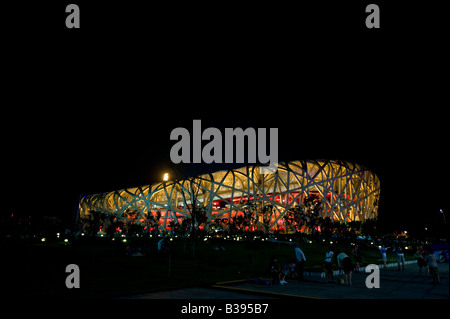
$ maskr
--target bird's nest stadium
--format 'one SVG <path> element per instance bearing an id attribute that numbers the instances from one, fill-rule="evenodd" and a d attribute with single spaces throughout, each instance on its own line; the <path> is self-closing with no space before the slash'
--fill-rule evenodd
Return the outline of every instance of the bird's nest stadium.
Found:
<path id="1" fill-rule="evenodd" d="M 283 163 L 279 163 L 277 171 L 271 174 L 261 174 L 261 166 L 247 166 L 242 168 L 215 172 L 179 180 L 171 180 L 150 185 L 85 196 L 79 201 L 79 216 L 81 224 L 88 224 L 96 213 L 102 213 L 107 217 L 101 227 L 102 232 L 113 223 L 133 224 L 148 228 L 170 231 L 186 222 L 196 222 L 197 211 L 203 213 L 202 227 L 207 230 L 216 229 L 220 226 L 223 231 L 227 231 L 231 225 L 239 219 L 247 221 L 241 225 L 242 230 L 270 232 L 277 231 L 288 233 L 305 230 L 301 220 L 315 216 L 341 222 L 364 221 L 377 218 L 380 192 L 380 181 L 375 174 L 363 166 L 353 163 L 335 160 L 301 160 Z"/>

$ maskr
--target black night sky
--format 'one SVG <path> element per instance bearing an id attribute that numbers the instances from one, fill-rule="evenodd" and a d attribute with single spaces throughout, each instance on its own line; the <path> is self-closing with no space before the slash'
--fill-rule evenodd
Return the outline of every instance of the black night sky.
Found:
<path id="1" fill-rule="evenodd" d="M 278 18 L 269 26 L 257 27 L 248 21 L 262 22 L 254 16 L 242 12 L 232 24 L 199 14 L 190 25 L 177 16 L 165 16 L 165 23 L 147 25 L 141 20 L 143 16 L 129 8 L 122 14 L 136 14 L 107 27 L 93 17 L 98 7 L 85 14 L 85 23 L 80 30 L 51 29 L 52 18 L 36 29 L 25 27 L 9 35 L 7 83 L 3 86 L 2 147 L 2 216 L 58 216 L 67 222 L 73 219 L 80 196 L 160 181 L 164 170 L 187 176 L 241 165 L 171 164 L 169 154 L 173 142 L 169 138 L 172 129 L 183 126 L 192 132 L 192 119 L 202 119 L 202 128 L 246 127 L 279 129 L 279 161 L 303 159 L 338 159 L 359 163 L 374 171 L 381 180 L 381 196 L 380 219 L 387 221 L 392 228 L 417 227 L 440 221 L 439 208 L 448 211 L 448 133 L 444 94 L 446 87 L 440 75 L 443 42 L 430 26 L 417 25 L 407 31 L 386 14 L 386 27 L 376 34 L 358 28 L 349 32 L 352 22 L 347 19 L 341 28 L 332 28 L 329 21 L 317 27 L 315 17 L 303 18 L 299 28 L 293 29 L 294 23 Z M 119 10 L 112 8 L 109 12 L 118 14 Z"/>

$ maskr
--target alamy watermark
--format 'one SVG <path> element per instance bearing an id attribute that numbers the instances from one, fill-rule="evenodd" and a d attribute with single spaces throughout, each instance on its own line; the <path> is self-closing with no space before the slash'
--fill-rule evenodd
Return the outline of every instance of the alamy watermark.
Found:
<path id="1" fill-rule="evenodd" d="M 76 4 L 70 4 L 66 6 L 65 13 L 69 13 L 66 18 L 65 23 L 66 27 L 70 29 L 80 29 L 80 7 Z M 379 30 L 380 26 L 380 7 L 376 4 L 370 4 L 366 6 L 365 12 L 370 14 L 366 18 L 365 23 L 366 27 L 370 29 L 374 28 Z"/>
<path id="2" fill-rule="evenodd" d="M 65 283 L 66 287 L 70 289 L 75 288 L 80 288 L 80 270 L 78 265 L 74 264 L 70 264 L 66 266 L 66 273 L 70 273 L 69 274 L 66 278 Z"/>
<path id="3" fill-rule="evenodd" d="M 225 128 L 225 139 L 222 138 L 222 133 L 219 129 L 212 127 L 207 128 L 202 131 L 201 120 L 193 120 L 192 137 L 190 132 L 185 128 L 179 127 L 172 130 L 169 139 L 179 141 L 173 145 L 170 151 L 170 158 L 173 163 L 191 163 L 191 143 L 192 145 L 192 163 L 245 163 L 245 139 L 247 139 L 247 157 L 248 163 L 257 163 L 256 159 L 258 158 L 259 163 L 270 164 L 267 166 L 261 166 L 261 174 L 268 174 L 273 173 L 277 170 L 278 158 L 278 128 L 270 128 L 269 140 L 267 140 L 267 134 L 266 128 L 259 128 L 256 130 L 250 127 L 244 130 L 240 127 L 236 128 Z M 267 154 L 267 141 L 270 143 L 269 154 Z M 210 141 L 207 144 L 202 147 L 202 141 Z M 235 139 L 236 145 L 233 144 Z"/>
<path id="4" fill-rule="evenodd" d="M 66 266 L 66 271 L 69 275 L 66 277 L 65 284 L 68 289 L 76 288 L 80 288 L 80 269 L 78 265 L 74 264 L 70 264 Z M 365 267 L 365 273 L 371 273 L 367 277 L 365 281 L 366 287 L 370 289 L 375 288 L 380 288 L 380 271 L 378 266 L 374 264 L 370 264 Z"/>
<path id="5" fill-rule="evenodd" d="M 367 273 L 372 273 L 367 276 L 367 277 L 365 281 L 366 287 L 370 289 L 375 288 L 380 288 L 380 272 L 379 267 L 375 264 L 370 264 L 366 266 L 365 271 Z"/>
<path id="6" fill-rule="evenodd" d="M 66 13 L 70 13 L 66 16 L 65 24 L 68 29 L 76 28 L 74 29 L 79 29 L 80 27 L 80 9 L 78 5 L 76 4 L 70 4 L 66 6 Z"/>

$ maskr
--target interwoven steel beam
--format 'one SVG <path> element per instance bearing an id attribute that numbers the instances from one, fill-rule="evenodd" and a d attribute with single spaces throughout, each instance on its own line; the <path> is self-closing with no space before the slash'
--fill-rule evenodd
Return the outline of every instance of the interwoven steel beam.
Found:
<path id="1" fill-rule="evenodd" d="M 93 211 L 98 211 L 125 221 L 132 221 L 136 223 L 146 225 L 150 214 L 155 217 L 158 210 L 161 214 L 160 224 L 164 228 L 172 221 L 179 223 L 183 219 L 190 218 L 193 205 L 204 208 L 209 221 L 227 218 L 228 220 L 252 206 L 252 216 L 256 222 L 256 228 L 268 230 L 284 225 L 284 215 L 292 209 L 312 210 L 321 217 L 328 217 L 332 220 L 343 222 L 350 221 L 363 221 L 377 217 L 380 191 L 380 181 L 376 175 L 361 165 L 342 161 L 330 160 L 303 160 L 278 164 L 278 170 L 272 174 L 260 174 L 260 166 L 250 166 L 231 170 L 215 172 L 181 180 L 170 181 L 144 186 L 85 196 L 80 200 L 79 207 L 81 222 Z M 314 207 L 305 203 L 305 199 L 315 197 Z M 263 226 L 263 220 L 270 219 L 268 228 Z M 221 207 L 217 208 L 214 203 L 221 201 Z"/>

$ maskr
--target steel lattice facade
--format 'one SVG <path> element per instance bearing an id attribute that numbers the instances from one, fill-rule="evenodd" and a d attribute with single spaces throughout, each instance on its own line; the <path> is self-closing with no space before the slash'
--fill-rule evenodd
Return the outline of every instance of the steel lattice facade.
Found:
<path id="1" fill-rule="evenodd" d="M 145 225 L 149 225 L 149 218 L 160 214 L 159 224 L 164 230 L 171 221 L 179 224 L 185 219 L 190 219 L 193 204 L 205 210 L 208 222 L 213 223 L 219 219 L 229 220 L 244 212 L 250 215 L 254 223 L 253 229 L 268 230 L 285 226 L 285 216 L 294 210 L 313 213 L 321 217 L 330 217 L 331 220 L 344 222 L 372 220 L 377 217 L 380 191 L 380 181 L 376 175 L 361 165 L 342 161 L 330 160 L 304 160 L 278 164 L 278 170 L 271 174 L 261 174 L 260 166 L 249 166 L 237 169 L 216 172 L 185 179 L 164 182 L 146 186 L 125 189 L 86 196 L 79 201 L 79 212 L 81 221 L 87 219 L 93 210 L 114 216 L 119 220 Z"/>

